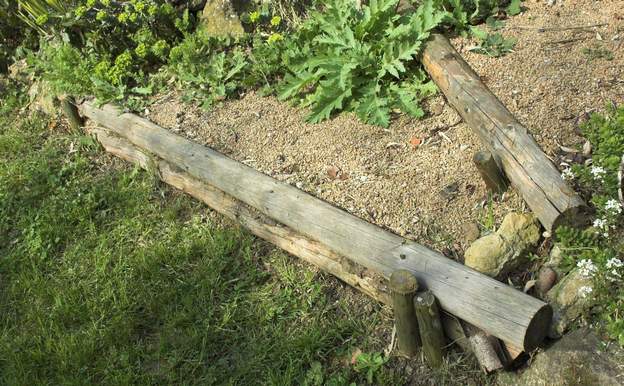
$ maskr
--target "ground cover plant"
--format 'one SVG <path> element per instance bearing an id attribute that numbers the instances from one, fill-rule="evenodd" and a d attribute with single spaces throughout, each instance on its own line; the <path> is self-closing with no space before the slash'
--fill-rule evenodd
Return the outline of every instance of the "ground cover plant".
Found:
<path id="1" fill-rule="evenodd" d="M 235 97 L 246 90 L 261 88 L 264 93 L 278 92 L 279 98 L 295 101 L 311 109 L 310 121 L 319 122 L 343 111 L 354 111 L 364 122 L 387 127 L 393 112 L 403 112 L 416 117 L 424 116 L 419 102 L 437 90 L 421 68 L 418 59 L 423 43 L 434 29 L 451 30 L 455 33 L 473 33 L 481 42 L 481 52 L 497 56 L 509 51 L 512 45 L 499 34 L 491 35 L 470 25 L 488 18 L 490 25 L 500 25 L 499 18 L 520 12 L 519 0 L 507 4 L 494 0 L 429 0 L 414 3 L 415 12 L 397 15 L 398 0 L 377 0 L 366 2 L 358 9 L 354 0 L 336 0 L 312 3 L 304 21 L 299 17 L 303 12 L 295 6 L 286 7 L 282 2 L 266 3 L 243 14 L 241 18 L 249 33 L 240 38 L 224 38 L 207 35 L 201 27 L 196 29 L 194 16 L 161 0 L 131 1 L 120 3 L 97 0 L 78 0 L 61 6 L 31 6 L 36 12 L 22 12 L 21 16 L 44 35 L 40 50 L 30 57 L 40 76 L 51 84 L 55 93 L 79 96 L 94 95 L 102 102 L 115 101 L 137 111 L 145 105 L 146 97 L 156 93 L 171 76 L 188 100 L 197 101 L 206 108 L 228 97 Z M 41 0 L 22 0 L 22 3 L 46 3 Z"/>
<path id="2" fill-rule="evenodd" d="M 126 167 L 103 155 L 90 138 L 66 131 L 55 121 L 39 115 L 27 116 L 19 111 L 27 102 L 24 91 L 3 83 L 0 105 L 0 269 L 0 384 L 342 384 L 356 383 L 401 384 L 406 380 L 376 360 L 384 343 L 375 342 L 374 336 L 382 315 L 378 310 L 365 311 L 333 296 L 330 287 L 311 270 L 236 229 L 218 227 L 200 204 L 159 184 L 149 173 Z M 356 347 L 363 351 L 362 359 L 351 359 Z"/>
<path id="3" fill-rule="evenodd" d="M 583 230 L 562 227 L 557 233 L 557 237 L 562 246 L 564 262 L 568 270 L 579 269 L 583 275 L 591 280 L 591 284 L 580 288 L 582 295 L 591 299 L 594 306 L 590 314 L 586 316 L 589 321 L 597 320 L 610 336 L 624 346 L 624 283 L 622 279 L 624 272 L 624 233 L 623 208 L 618 196 L 618 172 L 624 151 L 624 107 L 609 106 L 604 114 L 594 113 L 582 127 L 582 131 L 592 146 L 592 159 L 586 164 L 575 164 L 563 171 L 564 178 L 575 181 L 590 199 L 596 213 L 592 226 Z"/>

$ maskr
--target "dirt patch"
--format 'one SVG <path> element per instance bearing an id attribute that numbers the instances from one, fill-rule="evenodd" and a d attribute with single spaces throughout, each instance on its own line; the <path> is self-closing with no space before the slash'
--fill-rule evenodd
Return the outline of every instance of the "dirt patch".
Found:
<path id="1" fill-rule="evenodd" d="M 239 100 L 227 101 L 208 112 L 183 104 L 177 94 L 167 95 L 150 108 L 149 118 L 173 131 L 217 150 L 279 180 L 292 184 L 361 218 L 438 249 L 462 250 L 462 228 L 469 223 L 484 223 L 489 211 L 496 221 L 509 211 L 525 209 L 522 201 L 512 190 L 496 202 L 488 203 L 485 187 L 472 163 L 472 155 L 482 147 L 477 138 L 440 95 L 426 102 L 427 118 L 418 121 L 399 115 L 387 130 L 361 123 L 354 115 L 346 114 L 321 124 L 305 123 L 307 111 L 278 102 L 275 98 L 249 93 Z M 515 52 L 502 58 L 492 58 L 469 52 L 474 42 L 464 38 L 453 38 L 454 44 L 491 89 L 531 132 L 550 157 L 557 162 L 560 145 L 575 146 L 583 143 L 578 134 L 578 123 L 586 114 L 613 101 L 624 101 L 624 66 L 621 47 L 624 36 L 624 22 L 619 10 L 624 2 L 567 1 L 550 6 L 541 1 L 523 3 L 527 9 L 520 15 L 507 21 L 502 33 L 518 38 Z M 583 49 L 601 48 L 612 53 L 612 59 L 594 57 Z M 608 26 L 577 28 L 604 23 Z"/>
<path id="2" fill-rule="evenodd" d="M 389 229 L 403 236 L 440 246 L 459 236 L 463 222 L 478 221 L 483 214 L 483 203 L 487 193 L 471 161 L 472 154 L 481 147 L 470 130 L 461 122 L 459 116 L 439 96 L 429 101 L 430 117 L 419 121 L 399 116 L 388 130 L 364 124 L 349 113 L 320 124 L 305 123 L 306 111 L 288 106 L 272 97 L 262 97 L 250 92 L 240 100 L 228 101 L 208 112 L 182 104 L 175 95 L 151 107 L 150 118 L 161 125 L 217 150 L 279 180 L 284 181 L 338 206 L 359 217 Z M 496 213 L 503 213 L 521 204 L 512 192 L 504 202 L 493 205 Z"/>

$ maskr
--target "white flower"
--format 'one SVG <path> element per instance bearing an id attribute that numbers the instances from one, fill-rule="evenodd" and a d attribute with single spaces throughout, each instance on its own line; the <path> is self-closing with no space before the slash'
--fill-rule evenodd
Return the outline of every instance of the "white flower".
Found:
<path id="1" fill-rule="evenodd" d="M 605 174 L 606 174 L 606 170 L 602 167 L 598 166 L 592 166 L 590 171 L 594 178 L 598 180 L 602 180 L 603 179 Z"/>
<path id="2" fill-rule="evenodd" d="M 593 292 L 593 288 L 588 286 L 581 286 L 578 291 L 579 295 L 583 298 L 585 298 L 590 294 Z"/>
<path id="3" fill-rule="evenodd" d="M 609 199 L 605 205 L 605 210 L 606 210 L 613 213 L 614 214 L 621 214 L 622 212 L 622 207 L 621 203 L 614 199 Z"/>
<path id="4" fill-rule="evenodd" d="M 570 168 L 566 168 L 561 174 L 561 177 L 565 180 L 572 180 L 576 177 Z"/>
<path id="5" fill-rule="evenodd" d="M 608 224 L 606 219 L 599 219 L 599 218 L 595 220 L 593 224 L 594 227 L 600 229 L 608 229 Z"/>
<path id="6" fill-rule="evenodd" d="M 608 269 L 615 268 L 619 268 L 623 266 L 624 266 L 624 262 L 617 258 L 610 258 L 606 263 L 606 268 Z"/>
<path id="7" fill-rule="evenodd" d="M 579 273 L 583 276 L 587 278 L 593 277 L 594 275 L 598 270 L 597 266 L 590 260 L 586 259 L 583 259 L 577 263 L 577 267 L 579 268 Z"/>

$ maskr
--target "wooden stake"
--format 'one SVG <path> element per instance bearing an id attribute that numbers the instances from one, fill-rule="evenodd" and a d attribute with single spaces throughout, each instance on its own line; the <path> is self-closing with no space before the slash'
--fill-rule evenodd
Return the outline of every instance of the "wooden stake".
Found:
<path id="1" fill-rule="evenodd" d="M 585 225 L 588 221 L 588 207 L 580 197 L 562 178 L 560 173 L 529 133 L 490 90 L 453 47 L 447 38 L 440 34 L 433 34 L 424 47 L 422 58 L 423 66 L 447 98 L 450 103 L 479 137 L 482 142 L 493 155 L 513 186 L 520 194 L 548 231 L 552 231 L 560 225 Z"/>
<path id="2" fill-rule="evenodd" d="M 412 357 L 417 353 L 418 349 L 421 344 L 419 336 L 418 325 L 414 308 L 413 298 L 418 288 L 418 283 L 412 272 L 405 270 L 397 270 L 391 274 L 390 281 L 390 288 L 393 303 L 399 353 L 407 357 Z"/>
<path id="3" fill-rule="evenodd" d="M 479 151 L 473 156 L 473 161 L 486 185 L 491 192 L 497 194 L 501 194 L 509 187 L 503 173 L 500 169 L 491 153 L 486 151 Z"/>
<path id="4" fill-rule="evenodd" d="M 443 350 L 446 344 L 446 341 L 435 296 L 429 290 L 416 295 L 414 299 L 414 305 L 416 314 L 425 357 L 429 365 L 433 368 L 439 368 L 443 362 Z"/>
<path id="5" fill-rule="evenodd" d="M 83 124 L 83 120 L 80 115 L 77 107 L 73 98 L 68 96 L 59 97 L 59 99 L 63 112 L 65 116 L 69 122 L 70 126 L 73 131 L 79 131 Z"/>
<path id="6" fill-rule="evenodd" d="M 503 368 L 504 366 L 499 356 L 497 348 L 495 346 L 499 343 L 483 331 L 464 322 L 464 327 L 467 331 L 471 348 L 484 372 L 489 373 Z"/>

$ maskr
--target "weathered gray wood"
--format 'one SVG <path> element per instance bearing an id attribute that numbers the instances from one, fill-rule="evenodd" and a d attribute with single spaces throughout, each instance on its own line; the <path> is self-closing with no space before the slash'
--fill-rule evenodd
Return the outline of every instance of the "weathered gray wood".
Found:
<path id="1" fill-rule="evenodd" d="M 89 130 L 108 152 L 158 175 L 162 181 L 188 194 L 205 203 L 213 209 L 241 225 L 256 235 L 313 265 L 331 274 L 376 300 L 391 307 L 393 305 L 389 292 L 387 280 L 335 253 L 320 243 L 305 237 L 292 229 L 274 221 L 238 200 L 211 186 L 190 176 L 185 172 L 171 165 L 166 161 L 160 160 L 106 129 L 93 128 Z M 443 311 L 441 317 L 446 335 L 451 339 L 451 344 L 456 344 L 467 352 L 471 352 L 473 348 L 463 326 L 467 323 Z M 506 343 L 506 350 L 514 354 L 518 349 Z"/>
<path id="2" fill-rule="evenodd" d="M 105 150 L 118 157 L 157 174 L 162 181 L 184 192 L 205 203 L 211 208 L 244 227 L 257 236 L 317 267 L 335 276 L 374 299 L 390 306 L 392 305 L 386 280 L 380 276 L 359 266 L 330 250 L 322 244 L 310 239 L 291 229 L 272 220 L 249 206 L 217 189 L 190 176 L 185 172 L 163 160 L 158 160 L 153 156 L 106 129 L 93 128 L 88 131 L 95 136 Z"/>
<path id="3" fill-rule="evenodd" d="M 413 299 L 418 287 L 418 282 L 411 272 L 406 270 L 397 270 L 391 274 L 389 284 L 392 299 L 395 323 L 397 335 L 398 350 L 401 355 L 410 358 L 416 354 L 421 344 L 418 325 L 414 307 Z"/>
<path id="4" fill-rule="evenodd" d="M 587 205 L 566 183 L 561 177 L 560 173 L 543 152 L 528 132 L 485 85 L 478 76 L 453 48 L 447 38 L 439 34 L 434 34 L 425 46 L 422 57 L 422 62 L 426 70 L 453 106 L 467 123 L 478 135 L 483 143 L 493 155 L 508 178 L 547 230 L 552 230 L 561 224 L 580 225 L 587 223 Z"/>
<path id="5" fill-rule="evenodd" d="M 425 291 L 416 295 L 413 302 L 418 321 L 418 325 L 422 342 L 424 354 L 428 364 L 434 368 L 439 368 L 443 363 L 443 353 L 446 345 L 446 341 L 440 315 L 435 297 L 431 291 Z"/>
<path id="6" fill-rule="evenodd" d="M 449 259 L 423 246 L 400 237 L 338 209 L 295 188 L 258 172 L 215 151 L 176 135 L 146 120 L 132 114 L 122 114 L 115 106 L 107 105 L 99 108 L 89 101 L 80 105 L 83 115 L 108 128 L 137 146 L 167 161 L 194 177 L 217 188 L 309 238 L 321 242 L 330 249 L 359 265 L 378 274 L 387 279 L 396 269 L 406 269 L 412 272 L 420 283 L 435 294 L 442 308 L 515 346 L 530 351 L 544 338 L 552 317 L 552 309 L 545 303 Z"/>
<path id="7" fill-rule="evenodd" d="M 496 349 L 498 342 L 493 340 L 491 336 L 488 336 L 485 332 L 468 325 L 466 325 L 467 334 L 469 335 L 469 340 L 472 350 L 484 372 L 489 373 L 503 368 L 504 366 L 500 358 Z"/>
<path id="8" fill-rule="evenodd" d="M 501 194 L 507 190 L 508 185 L 503 172 L 501 171 L 492 154 L 486 151 L 479 151 L 473 156 L 473 161 L 479 172 L 486 186 L 490 192 L 497 194 Z"/>
<path id="9" fill-rule="evenodd" d="M 78 132 L 83 125 L 83 121 L 78 112 L 74 99 L 70 97 L 65 96 L 59 98 L 59 99 L 64 115 L 68 121 L 72 130 Z"/>

